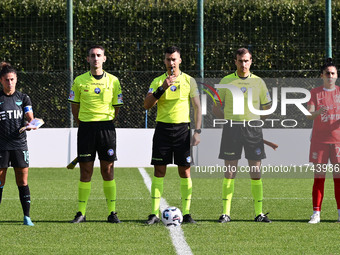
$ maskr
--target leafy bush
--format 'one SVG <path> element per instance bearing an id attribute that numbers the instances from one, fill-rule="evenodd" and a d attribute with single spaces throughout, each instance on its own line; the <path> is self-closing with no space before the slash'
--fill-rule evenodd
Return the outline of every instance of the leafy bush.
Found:
<path id="1" fill-rule="evenodd" d="M 142 108 L 142 102 L 152 79 L 164 71 L 163 50 L 168 45 L 179 45 L 182 50 L 182 69 L 195 77 L 197 73 L 197 0 L 146 0 L 142 1 L 120 0 L 84 0 L 74 1 L 74 73 L 79 74 L 88 70 L 88 64 L 86 60 L 87 49 L 90 45 L 99 43 L 105 47 L 108 60 L 105 64 L 105 70 L 115 74 L 121 81 L 125 98 L 125 104 L 118 127 L 144 127 L 144 112 Z M 319 68 L 325 56 L 325 25 L 325 9 L 323 0 L 298 1 L 288 0 L 210 0 L 204 2 L 204 64 L 206 77 L 221 77 L 235 69 L 233 58 L 234 51 L 241 46 L 249 47 L 253 52 L 253 71 L 262 77 L 317 77 Z M 21 89 L 29 91 L 31 97 L 39 101 L 34 103 L 40 105 L 38 115 L 50 116 L 52 120 L 45 124 L 49 127 L 67 127 L 69 123 L 68 108 L 66 100 L 70 86 L 67 82 L 67 37 L 66 0 L 5 0 L 0 2 L 1 24 L 0 38 L 1 42 L 0 51 L 2 59 L 11 63 L 21 72 Z M 340 21 L 340 5 L 338 1 L 333 1 L 333 57 L 338 60 Z M 45 110 L 54 107 L 54 118 Z M 51 99 L 51 92 L 54 99 L 45 101 L 43 98 Z M 152 110 L 152 120 L 155 114 Z"/>

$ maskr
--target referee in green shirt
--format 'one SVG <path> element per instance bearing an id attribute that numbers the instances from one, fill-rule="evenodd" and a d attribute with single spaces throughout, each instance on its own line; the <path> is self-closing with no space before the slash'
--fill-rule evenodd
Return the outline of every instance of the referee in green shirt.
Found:
<path id="1" fill-rule="evenodd" d="M 93 172 L 94 161 L 97 153 L 100 161 L 100 167 L 103 180 L 103 187 L 106 198 L 108 209 L 108 222 L 113 223 L 120 223 L 116 213 L 116 185 L 114 177 L 114 161 L 117 160 L 116 153 L 116 136 L 115 127 L 113 121 L 119 111 L 119 107 L 123 105 L 123 98 L 119 80 L 114 76 L 108 73 L 103 70 L 103 64 L 106 60 L 105 51 L 103 47 L 99 45 L 94 45 L 89 50 L 87 60 L 90 65 L 90 71 L 75 78 L 68 100 L 71 103 L 72 113 L 78 125 L 77 149 L 78 159 L 80 167 L 80 181 L 78 185 L 78 211 L 74 219 L 70 223 L 80 223 L 86 221 L 86 207 L 91 188 L 91 179 Z"/>
<path id="2" fill-rule="evenodd" d="M 159 210 L 160 200 L 162 195 L 164 178 L 166 173 L 167 165 L 174 163 L 178 166 L 178 172 L 181 179 L 180 185 L 182 204 L 183 222 L 188 223 L 195 223 L 189 212 L 192 193 L 192 181 L 190 177 L 190 167 L 192 160 L 190 153 L 190 100 L 194 108 L 195 129 L 191 141 L 191 145 L 195 146 L 200 142 L 201 110 L 199 95 L 196 82 L 192 77 L 182 72 L 179 68 L 181 61 L 180 48 L 173 46 L 166 49 L 164 61 L 167 71 L 166 73 L 154 79 L 145 98 L 144 105 L 144 109 L 149 109 L 157 103 L 157 124 L 153 139 L 152 163 L 154 166 L 154 176 L 152 180 L 151 192 L 152 202 L 152 211 L 146 223 L 150 225 L 159 222 Z"/>
<path id="3" fill-rule="evenodd" d="M 238 161 L 241 157 L 243 147 L 245 151 L 245 156 L 249 163 L 251 183 L 251 189 L 254 200 L 255 218 L 255 222 L 271 222 L 266 215 L 262 213 L 263 188 L 261 176 L 261 160 L 265 158 L 263 138 L 261 127 L 255 127 L 248 124 L 250 120 L 255 121 L 260 119 L 260 116 L 253 114 L 248 107 L 248 92 L 251 87 L 252 91 L 252 104 L 255 109 L 261 109 L 265 110 L 271 108 L 271 98 L 267 88 L 263 80 L 250 72 L 250 67 L 252 63 L 252 55 L 247 48 L 241 48 L 236 51 L 235 64 L 237 68 L 236 72 L 225 77 L 221 80 L 220 84 L 231 85 L 243 92 L 244 98 L 244 115 L 239 115 L 233 114 L 233 97 L 231 91 L 225 87 L 219 90 L 220 99 L 224 102 L 224 114 L 220 107 L 214 106 L 213 111 L 216 116 L 228 120 L 228 123 L 224 125 L 223 130 L 219 158 L 224 160 L 228 171 L 226 171 L 222 190 L 223 212 L 218 221 L 223 224 L 230 221 L 230 215 L 231 201 L 234 191 L 234 180 L 237 171 Z M 262 120 L 269 116 L 261 116 Z"/>

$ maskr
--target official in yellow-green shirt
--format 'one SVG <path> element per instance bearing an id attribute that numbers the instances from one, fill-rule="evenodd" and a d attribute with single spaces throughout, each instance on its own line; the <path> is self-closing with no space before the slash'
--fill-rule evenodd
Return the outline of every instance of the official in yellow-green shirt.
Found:
<path id="1" fill-rule="evenodd" d="M 165 90 L 164 95 L 160 97 L 157 103 L 157 114 L 156 121 L 159 122 L 176 124 L 183 123 L 190 123 L 190 99 L 199 96 L 199 94 L 196 82 L 192 77 L 182 72 L 180 72 L 177 78 L 173 82 L 169 89 Z M 164 82 L 168 77 L 168 73 L 166 73 L 154 79 L 149 89 L 149 93 L 155 92 Z"/>
<path id="2" fill-rule="evenodd" d="M 248 92 L 251 87 L 252 91 L 252 104 L 255 109 L 260 109 L 267 106 L 267 105 L 271 105 L 271 97 L 268 90 L 266 85 L 263 80 L 259 77 L 251 73 L 245 78 L 238 75 L 237 70 L 236 72 L 226 76 L 220 81 L 220 85 L 221 84 L 231 85 L 237 88 L 243 93 L 244 99 L 244 114 L 234 114 L 233 104 L 234 100 L 232 93 L 229 89 L 225 88 L 218 89 L 218 93 L 221 99 L 224 104 L 224 119 L 229 120 L 237 121 L 241 121 L 259 120 L 260 116 L 255 114 L 251 112 L 248 106 Z"/>
<path id="3" fill-rule="evenodd" d="M 224 111 L 222 112 L 221 108 L 214 106 L 213 111 L 218 118 L 222 118 L 228 121 L 223 127 L 219 158 L 225 161 L 226 170 L 222 190 L 222 200 L 223 210 L 218 222 L 223 223 L 231 222 L 230 214 L 232 197 L 234 192 L 234 179 L 237 173 L 238 161 L 241 157 L 243 147 L 245 151 L 245 156 L 248 161 L 251 181 L 251 189 L 254 200 L 255 216 L 254 220 L 257 222 L 263 222 L 270 223 L 269 218 L 262 211 L 263 187 L 261 177 L 261 160 L 265 158 L 262 128 L 253 126 L 256 124 L 249 125 L 249 120 L 257 120 L 264 119 L 268 116 L 258 116 L 252 113 L 248 107 L 249 88 L 252 92 L 252 101 L 253 107 L 257 110 L 265 110 L 271 108 L 271 98 L 267 88 L 263 80 L 250 72 L 250 67 L 252 63 L 252 54 L 247 48 L 241 48 L 236 51 L 235 58 L 236 72 L 225 77 L 221 80 L 220 84 L 228 85 L 230 88 L 223 88 L 218 91 L 221 99 L 224 103 Z M 244 114 L 235 114 L 236 109 L 233 106 L 234 100 L 239 100 L 244 99 Z M 235 89 L 238 93 L 234 94 L 244 95 L 234 99 L 230 89 Z"/>
<path id="4" fill-rule="evenodd" d="M 163 190 L 164 177 L 166 173 L 167 165 L 174 163 L 178 166 L 178 172 L 181 179 L 181 190 L 183 221 L 185 223 L 195 223 L 190 214 L 190 207 L 192 192 L 192 181 L 190 177 L 190 166 L 192 162 L 192 157 L 190 153 L 190 144 L 195 147 L 200 142 L 201 124 L 201 109 L 199 95 L 196 83 L 194 79 L 180 70 L 181 58 L 180 48 L 174 46 L 166 48 L 164 61 L 167 71 L 166 73 L 154 79 L 150 87 L 144 102 L 144 108 L 149 109 L 157 104 L 157 123 L 153 139 L 152 160 L 151 162 L 154 166 L 154 175 L 151 188 L 152 208 L 151 212 L 146 223 L 150 225 L 159 222 L 159 205 Z M 194 110 L 195 127 L 193 135 L 190 142 L 190 102 L 192 103 Z"/>
<path id="5" fill-rule="evenodd" d="M 78 185 L 78 211 L 74 219 L 70 223 L 80 223 L 86 221 L 86 208 L 91 188 L 91 179 L 93 172 L 94 161 L 97 153 L 100 161 L 101 174 L 103 179 L 103 186 L 108 208 L 108 214 L 107 221 L 111 223 L 120 223 L 116 211 L 116 183 L 114 177 L 114 161 L 117 160 L 116 153 L 116 133 L 113 121 L 116 118 L 119 111 L 119 107 L 123 105 L 123 98 L 120 84 L 117 78 L 103 70 L 103 64 L 106 60 L 105 51 L 103 47 L 99 45 L 94 45 L 88 50 L 89 54 L 87 60 L 90 65 L 90 71 L 79 76 L 75 79 L 68 99 L 71 104 L 72 109 L 72 113 L 78 125 L 77 148 L 77 152 L 80 169 L 80 181 Z"/>
<path id="6" fill-rule="evenodd" d="M 108 73 L 103 70 L 103 74 L 96 78 L 90 71 L 77 77 L 74 81 L 71 91 L 69 101 L 74 104 L 79 104 L 79 114 L 78 119 L 83 122 L 106 121 L 111 121 L 115 118 L 116 108 L 117 108 L 123 105 L 123 100 L 121 88 L 118 78 Z"/>

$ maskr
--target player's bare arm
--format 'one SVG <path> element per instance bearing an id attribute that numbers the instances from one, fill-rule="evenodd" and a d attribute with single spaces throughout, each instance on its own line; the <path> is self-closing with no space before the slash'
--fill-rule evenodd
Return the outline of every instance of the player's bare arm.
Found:
<path id="1" fill-rule="evenodd" d="M 190 99 L 194 109 L 194 116 L 195 126 L 195 130 L 199 130 L 201 128 L 202 118 L 202 113 L 199 96 L 197 96 Z M 194 132 L 193 136 L 191 140 L 191 145 L 193 146 L 197 146 L 200 142 L 200 135 L 198 132 Z"/>
<path id="2" fill-rule="evenodd" d="M 78 119 L 79 114 L 80 104 L 75 104 L 71 103 L 71 108 L 73 116 L 77 124 L 79 125 L 79 117 Z"/>
<path id="3" fill-rule="evenodd" d="M 116 119 L 119 113 L 120 109 L 120 107 L 114 107 L 115 111 L 115 119 Z"/>
<path id="4" fill-rule="evenodd" d="M 29 122 L 30 122 L 34 119 L 34 115 L 33 112 L 27 112 L 25 115 L 26 120 Z"/>
<path id="5" fill-rule="evenodd" d="M 218 105 L 213 105 L 212 111 L 214 116 L 220 119 L 224 119 L 224 114 L 220 105 L 216 104 Z"/>
<path id="6" fill-rule="evenodd" d="M 144 108 L 147 110 L 151 108 L 157 103 L 158 99 L 156 99 L 153 95 L 153 93 L 148 93 L 145 98 L 144 103 Z"/>
<path id="7" fill-rule="evenodd" d="M 148 93 L 144 101 L 144 108 L 147 110 L 151 108 L 157 103 L 158 99 L 159 98 L 156 98 L 154 93 L 158 93 L 156 92 L 160 89 L 157 89 L 157 91 L 153 93 Z M 163 90 L 163 92 L 169 88 L 174 82 L 176 78 L 176 76 L 174 75 L 169 75 L 164 81 L 161 87 L 163 87 L 159 90 Z"/>
<path id="8" fill-rule="evenodd" d="M 313 120 L 319 116 L 320 115 L 327 112 L 327 108 L 325 106 L 321 106 L 319 110 L 315 111 L 315 105 L 307 105 L 307 110 L 312 114 L 307 116 L 307 117 L 309 120 Z"/>
<path id="9" fill-rule="evenodd" d="M 33 112 L 27 112 L 25 115 L 25 117 L 28 123 L 29 123 L 34 119 L 34 115 Z M 32 129 L 30 128 L 26 128 L 26 131 L 30 131 Z"/>
<path id="10" fill-rule="evenodd" d="M 118 115 L 120 110 L 120 107 L 115 106 L 114 108 L 115 110 L 115 116 L 113 120 L 114 121 L 116 121 Z"/>
<path id="11" fill-rule="evenodd" d="M 267 110 L 271 108 L 272 104 L 272 103 L 269 104 L 261 106 L 262 110 Z M 263 120 L 267 119 L 270 115 L 262 115 L 260 116 L 261 120 Z"/>

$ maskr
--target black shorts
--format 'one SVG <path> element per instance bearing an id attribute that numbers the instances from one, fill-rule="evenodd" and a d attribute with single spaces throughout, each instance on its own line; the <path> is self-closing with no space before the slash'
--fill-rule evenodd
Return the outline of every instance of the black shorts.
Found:
<path id="1" fill-rule="evenodd" d="M 165 165 L 174 163 L 179 166 L 190 166 L 192 161 L 190 154 L 190 130 L 189 123 L 174 124 L 158 122 L 156 126 L 155 132 L 153 138 L 153 145 L 151 165 Z"/>
<path id="2" fill-rule="evenodd" d="M 226 160 L 237 160 L 241 158 L 243 146 L 245 151 L 245 158 L 249 160 L 255 160 L 257 161 L 266 158 L 264 147 L 262 129 L 261 127 L 250 127 L 246 121 L 244 127 L 243 122 L 239 122 L 238 121 L 236 125 L 234 121 L 231 127 L 229 120 L 227 124 L 224 125 L 223 130 L 221 142 L 219 158 Z"/>
<path id="3" fill-rule="evenodd" d="M 117 160 L 116 153 L 116 134 L 115 127 L 112 121 L 101 121 L 97 122 L 80 122 L 78 130 L 77 141 L 78 145 L 77 149 L 79 162 L 85 162 L 94 161 L 96 156 L 96 152 L 98 152 L 99 161 L 100 160 L 108 161 L 112 162 Z"/>
<path id="4" fill-rule="evenodd" d="M 8 150 L 6 151 L 0 151 L 0 168 L 7 168 L 11 166 L 13 167 L 20 168 L 25 168 L 29 167 L 29 154 L 28 150 Z"/>

